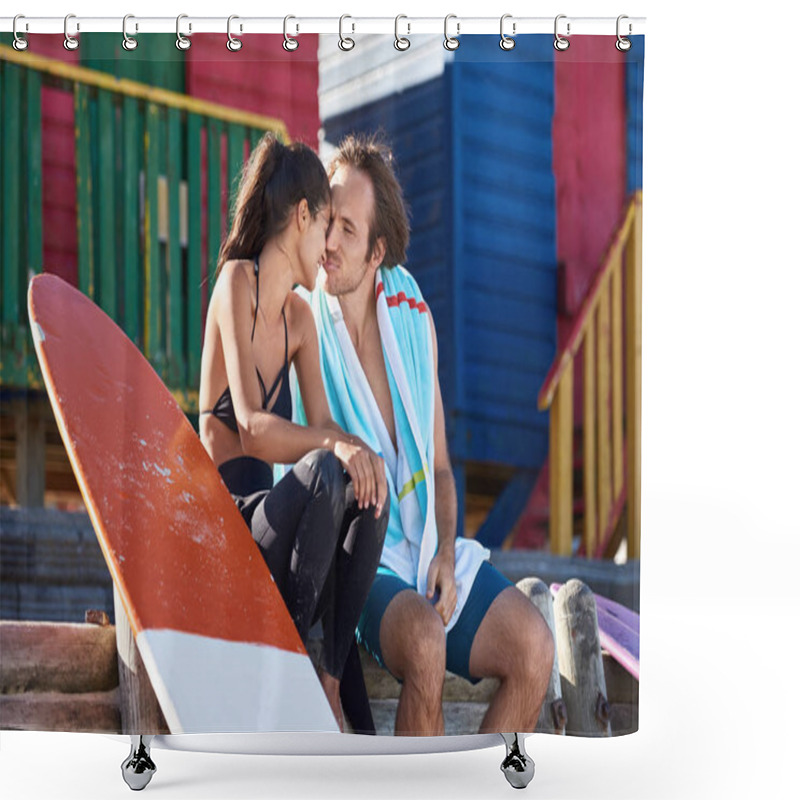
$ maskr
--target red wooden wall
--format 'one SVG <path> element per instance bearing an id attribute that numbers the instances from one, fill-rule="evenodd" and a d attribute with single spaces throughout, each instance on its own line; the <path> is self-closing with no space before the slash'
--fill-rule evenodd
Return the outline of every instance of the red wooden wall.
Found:
<path id="1" fill-rule="evenodd" d="M 42 150 L 43 170 L 42 181 L 43 203 L 43 255 L 45 269 L 76 285 L 78 273 L 77 262 L 77 218 L 74 116 L 73 93 L 53 88 L 42 88 Z M 68 51 L 63 47 L 64 35 L 39 35 L 30 38 L 32 53 L 79 65 L 81 56 L 78 51 Z"/>
<path id="2" fill-rule="evenodd" d="M 625 55 L 617 51 L 610 36 L 574 37 L 569 48 L 555 57 L 555 111 L 553 123 L 553 160 L 556 185 L 557 225 L 557 257 L 563 265 L 562 292 L 559 301 L 559 348 L 571 327 L 571 322 L 586 295 L 624 206 L 626 195 L 626 124 Z"/>
<path id="3" fill-rule="evenodd" d="M 226 48 L 227 36 L 223 34 L 194 35 L 191 48 L 187 52 L 186 75 L 186 92 L 190 95 L 234 108 L 283 119 L 293 140 L 301 140 L 318 151 L 318 133 L 320 126 L 318 98 L 317 34 L 300 36 L 300 47 L 291 54 L 282 48 L 283 35 L 264 34 L 243 37 L 244 47 L 233 54 Z"/>
<path id="4" fill-rule="evenodd" d="M 556 186 L 557 250 L 560 271 L 557 324 L 559 349 L 564 345 L 572 329 L 575 317 L 587 295 L 615 229 L 621 220 L 627 196 L 627 159 L 625 55 L 614 48 L 612 36 L 584 36 L 573 39 L 569 48 L 555 57 L 555 108 L 553 124 L 553 164 Z M 583 356 L 580 352 L 575 364 L 574 381 L 575 420 L 580 423 L 583 418 Z"/>
<path id="5" fill-rule="evenodd" d="M 194 36 L 186 60 L 186 93 L 212 102 L 284 120 L 293 140 L 302 140 L 318 151 L 319 114 L 317 93 L 318 83 L 317 50 L 318 38 L 315 34 L 300 37 L 301 46 L 293 54 L 283 51 L 281 35 L 244 36 L 245 46 L 237 54 L 227 51 L 225 35 L 203 34 Z M 44 88 L 42 101 L 43 200 L 44 270 L 58 275 L 77 285 L 77 221 L 74 110 L 72 93 L 56 89 Z M 70 52 L 63 49 L 63 35 L 42 35 L 31 38 L 31 53 L 80 65 L 81 59 L 80 49 Z M 227 192 L 225 186 L 221 200 L 223 209 L 227 208 Z M 227 216 L 223 211 L 223 228 Z"/>
<path id="6" fill-rule="evenodd" d="M 615 50 L 613 37 L 581 36 L 572 38 L 569 49 L 555 55 L 555 107 L 553 123 L 553 166 L 556 189 L 557 255 L 560 266 L 557 325 L 559 350 L 564 346 L 576 316 L 597 272 L 613 231 L 619 222 L 626 202 L 627 141 L 626 136 L 625 55 Z M 547 524 L 549 512 L 549 469 L 542 469 L 512 539 L 514 547 L 541 549 L 547 547 Z M 583 358 L 581 352 L 576 360 L 574 375 L 574 410 L 576 422 L 581 424 L 583 416 Z"/>

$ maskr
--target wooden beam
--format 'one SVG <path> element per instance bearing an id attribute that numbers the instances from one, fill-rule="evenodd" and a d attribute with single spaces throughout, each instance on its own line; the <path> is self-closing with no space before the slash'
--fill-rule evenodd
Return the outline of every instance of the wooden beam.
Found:
<path id="1" fill-rule="evenodd" d="M 557 653 L 555 653 L 546 695 L 535 728 L 536 732 L 543 732 L 564 735 L 566 731 L 566 707 L 563 702 L 561 680 Z M 538 610 L 547 624 L 555 644 L 556 634 L 553 599 L 549 586 L 543 581 L 535 577 L 529 577 L 517 582 L 517 587 L 530 601 Z"/>
<path id="2" fill-rule="evenodd" d="M 596 318 L 592 317 L 587 323 L 585 334 L 583 353 L 584 359 L 584 423 L 583 438 L 584 452 L 583 475 L 584 497 L 584 540 L 586 556 L 590 558 L 594 557 L 597 543 L 597 462 L 596 439 L 597 435 L 596 424 L 597 395 L 596 384 L 596 339 L 595 332 Z"/>
<path id="3" fill-rule="evenodd" d="M 187 319 L 188 383 L 191 387 L 199 385 L 200 363 L 203 333 L 203 262 L 201 217 L 202 201 L 202 176 L 200 167 L 201 155 L 202 130 L 201 119 L 195 115 L 189 115 L 187 119 L 186 138 L 187 162 L 190 166 L 187 179 L 188 215 L 187 276 Z"/>
<path id="4" fill-rule="evenodd" d="M 93 300 L 95 296 L 95 274 L 93 212 L 92 159 L 91 125 L 89 91 L 86 86 L 76 84 L 74 88 L 74 105 L 76 180 L 78 252 L 78 289 Z"/>
<path id="5" fill-rule="evenodd" d="M 555 554 L 567 556 L 572 555 L 573 515 L 573 372 L 573 361 L 565 367 L 550 410 L 549 429 L 550 488 L 550 551 Z"/>
<path id="6" fill-rule="evenodd" d="M 113 626 L 106 625 L 18 621 L 0 621 L 0 694 L 15 694 L 26 692 L 92 693 L 110 691 L 118 685 L 115 630 Z"/>
<path id="7" fill-rule="evenodd" d="M 611 378 L 612 466 L 613 472 L 612 488 L 614 502 L 621 495 L 624 483 L 624 457 L 623 412 L 624 406 L 623 383 L 623 283 L 621 255 L 617 254 L 611 269 Z"/>
<path id="8" fill-rule="evenodd" d="M 599 297 L 597 321 L 597 416 L 598 468 L 598 527 L 602 532 L 606 529 L 613 501 L 612 494 L 612 468 L 610 403 L 611 385 L 610 335 L 610 316 L 608 283 Z"/>
<path id="9" fill-rule="evenodd" d="M 562 691 L 567 710 L 567 733 L 585 736 L 610 736 L 609 711 L 606 686 L 599 637 L 596 606 L 593 594 L 585 583 L 572 579 L 560 588 L 555 598 L 554 607 L 557 655 L 562 681 Z"/>
<path id="10" fill-rule="evenodd" d="M 628 559 L 638 559 L 640 555 L 641 517 L 641 397 L 642 367 L 641 362 L 642 340 L 642 217 L 641 192 L 636 197 L 636 214 L 626 252 L 626 307 L 628 339 L 626 371 L 627 375 L 626 412 L 627 432 L 628 555 Z"/>
<path id="11" fill-rule="evenodd" d="M 68 694 L 52 692 L 11 695 L 0 695 L 0 717 L 3 729 L 20 730 L 108 733 L 121 733 L 117 689 L 106 692 Z"/>
<path id="12" fill-rule="evenodd" d="M 168 309 L 167 330 L 168 377 L 170 386 L 185 387 L 187 380 L 186 367 L 185 324 L 186 304 L 184 300 L 183 283 L 184 271 L 180 233 L 181 211 L 180 205 L 181 185 L 181 157 L 185 147 L 184 142 L 183 130 L 178 112 L 170 108 L 167 112 L 167 196 L 165 204 L 166 218 Z"/>

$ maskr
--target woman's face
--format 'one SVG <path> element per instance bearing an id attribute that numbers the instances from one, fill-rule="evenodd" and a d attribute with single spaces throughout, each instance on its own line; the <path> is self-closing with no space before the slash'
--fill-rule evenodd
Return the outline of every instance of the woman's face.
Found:
<path id="1" fill-rule="evenodd" d="M 330 205 L 326 204 L 318 209 L 316 215 L 311 215 L 306 206 L 306 212 L 308 216 L 307 225 L 301 238 L 300 247 L 300 274 L 297 281 L 311 292 L 315 285 L 318 271 L 325 261 L 326 251 L 326 235 L 330 220 Z"/>

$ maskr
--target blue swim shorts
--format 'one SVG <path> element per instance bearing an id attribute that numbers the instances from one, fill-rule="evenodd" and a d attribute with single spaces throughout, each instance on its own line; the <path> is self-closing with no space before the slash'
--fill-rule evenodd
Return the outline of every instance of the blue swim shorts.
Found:
<path id="1" fill-rule="evenodd" d="M 456 624 L 446 636 L 446 669 L 476 684 L 480 679 L 469 674 L 469 662 L 472 645 L 479 626 L 495 598 L 506 588 L 514 585 L 488 561 L 484 561 L 478 571 L 469 595 Z M 357 639 L 379 663 L 386 670 L 380 647 L 380 627 L 383 616 L 391 600 L 400 592 L 407 589 L 417 590 L 394 573 L 381 567 L 374 580 L 356 630 Z"/>

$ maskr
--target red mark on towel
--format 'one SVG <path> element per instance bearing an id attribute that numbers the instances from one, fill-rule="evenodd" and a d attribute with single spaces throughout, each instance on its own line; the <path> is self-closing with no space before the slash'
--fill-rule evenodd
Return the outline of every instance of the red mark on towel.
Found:
<path id="1" fill-rule="evenodd" d="M 408 298 L 402 291 L 396 295 L 392 296 L 386 295 L 386 300 L 389 307 L 397 307 L 402 302 L 406 302 L 411 308 L 423 313 L 428 312 L 428 308 L 425 302 L 417 302 L 415 298 Z M 381 281 L 376 290 L 376 300 L 384 291 L 384 286 Z"/>

